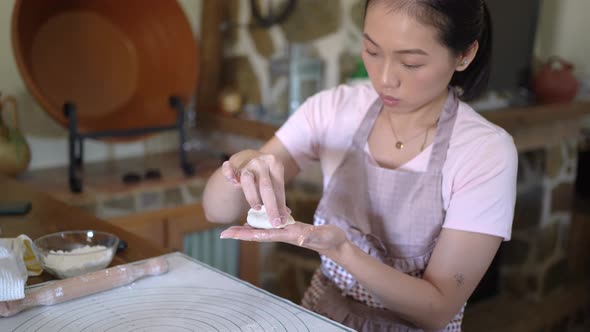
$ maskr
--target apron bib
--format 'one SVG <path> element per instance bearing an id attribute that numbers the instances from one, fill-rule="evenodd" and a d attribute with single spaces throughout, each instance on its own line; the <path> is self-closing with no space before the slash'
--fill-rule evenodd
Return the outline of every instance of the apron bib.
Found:
<path id="1" fill-rule="evenodd" d="M 373 103 L 354 135 L 352 143 L 328 184 L 314 217 L 314 225 L 335 224 L 344 230 L 351 241 L 365 252 L 397 270 L 415 277 L 421 277 L 427 265 L 444 221 L 444 208 L 442 194 L 442 171 L 455 121 L 459 102 L 451 88 L 447 97 L 437 128 L 426 172 L 410 172 L 383 168 L 372 162 L 364 147 L 382 107 L 380 99 Z M 360 331 L 419 331 L 406 322 L 399 320 L 347 272 L 327 257 L 321 256 L 322 264 L 313 278 L 311 287 L 304 296 L 303 305 L 319 313 Z M 460 331 L 463 309 L 461 311 L 444 331 Z"/>

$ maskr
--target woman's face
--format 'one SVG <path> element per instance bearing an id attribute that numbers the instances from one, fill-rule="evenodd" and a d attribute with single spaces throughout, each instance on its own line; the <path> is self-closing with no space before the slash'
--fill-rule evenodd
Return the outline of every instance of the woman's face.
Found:
<path id="1" fill-rule="evenodd" d="M 456 56 L 438 40 L 438 31 L 433 27 L 422 23 L 402 10 L 394 10 L 379 2 L 371 5 L 367 10 L 364 29 L 364 47 L 362 56 L 372 84 L 381 97 L 386 109 L 399 113 L 407 113 L 420 109 L 444 94 L 454 72 L 458 67 L 460 58 Z"/>

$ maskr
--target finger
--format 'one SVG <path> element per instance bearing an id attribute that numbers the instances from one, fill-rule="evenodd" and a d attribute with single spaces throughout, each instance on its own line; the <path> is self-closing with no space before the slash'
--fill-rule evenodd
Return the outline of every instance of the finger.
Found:
<path id="1" fill-rule="evenodd" d="M 242 228 L 245 228 L 242 226 L 233 226 L 225 230 L 219 234 L 219 238 L 224 239 L 235 239 L 237 234 L 239 233 Z"/>
<path id="2" fill-rule="evenodd" d="M 221 170 L 222 174 L 228 181 L 229 182 L 233 184 L 238 184 L 238 179 L 237 179 L 235 174 L 235 170 L 229 161 L 225 161 L 222 165 Z"/>
<path id="3" fill-rule="evenodd" d="M 223 239 L 229 238 L 233 238 L 234 236 L 237 231 L 235 228 L 237 226 L 233 226 L 225 230 L 220 233 L 220 238 Z"/>
<path id="4" fill-rule="evenodd" d="M 240 240 L 249 241 L 257 241 L 261 242 L 272 241 L 273 236 L 269 234 L 268 230 L 264 230 L 242 227 L 244 226 L 234 226 L 224 231 L 220 234 L 220 238 L 224 239 L 229 238 Z"/>
<path id="5" fill-rule="evenodd" d="M 279 209 L 277 205 L 277 198 L 270 172 L 269 168 L 265 165 L 261 166 L 258 172 L 260 178 L 258 179 L 259 189 L 260 196 L 265 207 L 271 224 L 275 227 L 281 226 L 283 223 L 280 218 L 281 216 Z"/>
<path id="6" fill-rule="evenodd" d="M 240 176 L 241 182 L 241 186 L 247 201 L 251 207 L 257 210 L 261 208 L 262 203 L 258 191 L 258 187 L 256 183 L 256 178 L 253 172 L 247 169 L 243 170 Z"/>
<path id="7" fill-rule="evenodd" d="M 277 204 L 277 209 L 281 218 L 281 224 L 284 224 L 286 221 L 286 217 L 291 213 L 287 211 L 285 194 L 284 175 L 284 168 L 282 164 L 278 161 L 274 155 L 268 155 L 264 157 L 269 165 L 269 169 L 275 196 Z"/>
<path id="8" fill-rule="evenodd" d="M 292 244 L 296 244 L 297 240 L 300 236 L 301 232 L 301 228 L 295 227 L 298 224 L 282 229 L 257 229 L 249 227 L 235 226 L 229 228 L 221 233 L 220 238 L 230 238 L 247 241 L 268 242 L 283 242 Z M 291 230 L 287 229 L 291 227 Z"/>

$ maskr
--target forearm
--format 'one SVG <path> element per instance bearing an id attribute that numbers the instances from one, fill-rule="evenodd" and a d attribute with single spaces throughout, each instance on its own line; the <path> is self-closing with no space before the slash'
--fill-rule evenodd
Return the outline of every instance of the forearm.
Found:
<path id="1" fill-rule="evenodd" d="M 426 329 L 439 329 L 445 326 L 452 317 L 445 305 L 445 300 L 443 295 L 433 284 L 428 281 L 410 276 L 384 264 L 366 253 L 352 243 L 348 242 L 343 246 L 338 254 L 331 258 L 353 275 L 357 281 L 365 287 L 371 293 L 376 295 L 389 310 L 395 313 L 398 317 L 414 324 L 418 327 Z"/>
<path id="2" fill-rule="evenodd" d="M 223 175 L 219 168 L 209 179 L 203 194 L 203 205 L 207 219 L 212 222 L 219 223 L 232 223 L 237 222 L 240 218 L 244 217 L 248 208 L 248 205 L 244 197 L 243 191 L 239 188 L 232 185 Z"/>

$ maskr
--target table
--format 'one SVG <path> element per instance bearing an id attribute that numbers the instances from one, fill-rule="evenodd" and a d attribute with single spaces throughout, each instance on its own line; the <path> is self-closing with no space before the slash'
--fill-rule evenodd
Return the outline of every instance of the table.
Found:
<path id="1" fill-rule="evenodd" d="M 118 253 L 113 260 L 112 265 L 117 265 L 140 260 L 161 255 L 170 251 L 152 244 L 135 235 L 98 218 L 80 209 L 68 205 L 35 190 L 29 186 L 7 177 L 0 176 L 0 201 L 4 202 L 27 201 L 32 203 L 32 210 L 26 216 L 0 216 L 0 237 L 9 238 L 24 234 L 34 240 L 40 236 L 55 232 L 70 230 L 84 230 L 89 229 L 113 233 L 128 244 L 128 248 Z M 44 273 L 39 277 L 29 278 L 28 283 L 30 285 L 53 279 L 48 273 Z"/>

